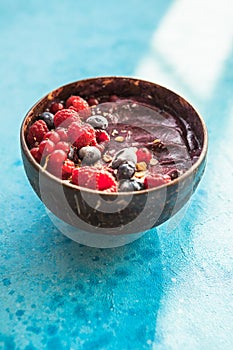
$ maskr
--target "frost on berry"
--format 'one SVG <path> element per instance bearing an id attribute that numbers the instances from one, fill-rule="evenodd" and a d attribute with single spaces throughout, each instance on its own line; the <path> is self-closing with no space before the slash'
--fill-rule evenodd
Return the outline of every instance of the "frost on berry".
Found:
<path id="1" fill-rule="evenodd" d="M 60 178 L 62 178 L 62 167 L 64 163 L 67 158 L 67 154 L 62 150 L 55 150 L 49 155 L 48 160 L 46 170 L 53 174 L 54 175 Z"/>
<path id="2" fill-rule="evenodd" d="M 80 148 L 90 145 L 95 139 L 95 131 L 93 127 L 91 125 L 87 124 L 81 124 L 78 122 L 74 122 L 69 126 L 68 131 L 68 138 L 71 143 L 76 147 L 79 149 Z"/>
<path id="3" fill-rule="evenodd" d="M 86 166 L 82 167 L 73 169 L 72 176 L 72 183 L 73 183 L 82 187 L 84 187 L 95 190 L 110 192 L 116 192 L 117 190 L 117 184 L 113 176 L 107 171 L 103 169 L 98 169 L 94 167 Z"/>
<path id="4" fill-rule="evenodd" d="M 69 126 L 72 122 L 76 121 L 80 121 L 79 115 L 76 110 L 70 109 L 62 109 L 57 112 L 54 117 L 54 124 L 56 128 L 59 126 L 65 128 Z"/>
<path id="5" fill-rule="evenodd" d="M 80 111 L 89 110 L 89 105 L 86 100 L 85 100 L 79 96 L 73 95 L 69 97 L 66 102 L 66 108 L 70 108 L 71 107 L 78 112 Z"/>
<path id="6" fill-rule="evenodd" d="M 169 175 L 165 174 L 166 175 L 158 174 L 150 174 L 152 175 L 147 175 L 144 180 L 144 186 L 146 189 L 160 186 L 166 184 L 167 184 L 171 181 L 171 177 Z"/>

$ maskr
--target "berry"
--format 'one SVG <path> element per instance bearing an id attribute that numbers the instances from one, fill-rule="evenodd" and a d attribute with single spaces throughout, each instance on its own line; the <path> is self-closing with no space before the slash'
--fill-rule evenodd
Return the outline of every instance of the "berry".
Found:
<path id="1" fill-rule="evenodd" d="M 86 122 L 93 126 L 96 129 L 106 129 L 108 126 L 108 120 L 104 117 L 100 115 L 96 115 L 92 116 L 88 118 L 87 118 Z"/>
<path id="2" fill-rule="evenodd" d="M 82 164 L 90 165 L 95 163 L 101 158 L 101 154 L 100 150 L 97 147 L 93 146 L 85 146 L 80 149 L 78 153 L 80 158 L 82 159 Z"/>
<path id="3" fill-rule="evenodd" d="M 30 152 L 34 159 L 39 163 L 41 162 L 41 155 L 39 151 L 39 147 L 35 147 L 31 149 Z"/>
<path id="4" fill-rule="evenodd" d="M 42 140 L 44 136 L 49 130 L 45 121 L 41 120 L 37 120 L 34 124 L 31 125 L 28 131 L 27 137 L 27 141 L 30 147 L 32 147 L 36 144 L 40 143 Z"/>
<path id="5" fill-rule="evenodd" d="M 46 168 L 49 172 L 58 177 L 62 178 L 62 167 L 64 162 L 67 158 L 67 154 L 62 150 L 54 150 L 50 155 L 48 159 L 47 168 Z"/>
<path id="6" fill-rule="evenodd" d="M 94 128 L 90 125 L 88 124 L 84 124 L 82 125 L 78 122 L 74 122 L 69 126 L 68 131 L 68 138 L 71 143 L 76 147 L 79 149 L 85 146 L 89 146 L 91 142 L 95 140 L 95 132 Z"/>
<path id="7" fill-rule="evenodd" d="M 109 102 L 115 102 L 120 99 L 119 98 L 117 95 L 111 95 L 109 98 Z"/>
<path id="8" fill-rule="evenodd" d="M 112 161 L 112 165 L 111 165 L 113 169 L 119 168 L 120 164 L 127 162 L 133 162 L 134 164 L 138 161 L 137 160 L 136 154 L 134 148 L 130 147 L 128 148 L 124 148 L 116 153 Z"/>
<path id="9" fill-rule="evenodd" d="M 79 96 L 77 96 L 73 95 L 68 98 L 66 102 L 66 108 L 70 108 L 71 107 L 78 112 L 80 111 L 89 110 L 89 106 L 86 100 L 85 100 Z"/>
<path id="10" fill-rule="evenodd" d="M 74 162 L 68 159 L 66 159 L 63 164 L 62 167 L 62 179 L 65 180 L 66 180 L 71 177 L 72 173 L 73 170 L 75 166 Z"/>
<path id="11" fill-rule="evenodd" d="M 130 161 L 129 162 L 123 163 L 118 167 L 117 173 L 116 175 L 118 180 L 127 179 L 129 179 L 134 175 L 135 171 L 135 163 L 134 163 Z"/>
<path id="12" fill-rule="evenodd" d="M 49 112 L 43 112 L 39 117 L 40 120 L 44 120 L 47 125 L 49 129 L 53 129 L 54 127 L 54 114 L 53 114 Z"/>
<path id="13" fill-rule="evenodd" d="M 60 137 L 58 133 L 54 131 L 50 131 L 48 132 L 44 135 L 43 140 L 47 140 L 46 139 L 51 141 L 55 144 L 56 144 L 60 141 Z"/>
<path id="14" fill-rule="evenodd" d="M 179 173 L 177 169 L 175 168 L 173 168 L 169 170 L 165 173 L 170 176 L 171 180 L 172 180 L 176 179 L 179 175 Z"/>
<path id="15" fill-rule="evenodd" d="M 108 171 L 104 170 L 105 169 L 100 170 L 94 167 L 84 166 L 85 167 L 78 168 L 74 168 L 72 174 L 72 182 L 77 185 L 91 189 L 95 190 L 111 192 L 116 192 L 117 190 L 117 184 L 114 178 Z"/>
<path id="16" fill-rule="evenodd" d="M 98 129 L 95 130 L 96 139 L 97 143 L 108 142 L 110 141 L 110 137 L 108 133 L 104 130 Z"/>
<path id="17" fill-rule="evenodd" d="M 50 112 L 54 114 L 56 114 L 58 111 L 63 109 L 64 107 L 62 103 L 60 102 L 52 102 L 51 106 L 50 107 Z"/>
<path id="18" fill-rule="evenodd" d="M 92 97 L 87 100 L 89 106 L 93 106 L 98 105 L 99 101 L 98 103 L 98 100 L 95 98 Z"/>
<path id="19" fill-rule="evenodd" d="M 48 155 L 53 152 L 55 145 L 50 139 L 46 139 L 48 140 L 44 140 L 40 143 L 39 147 L 39 151 L 42 157 L 46 157 Z"/>
<path id="20" fill-rule="evenodd" d="M 80 121 L 78 113 L 74 110 L 70 109 L 62 109 L 57 112 L 54 117 L 54 124 L 57 129 L 58 126 L 67 127 L 73 122 L 76 121 Z"/>
<path id="21" fill-rule="evenodd" d="M 171 180 L 170 176 L 166 174 L 165 175 L 159 174 L 155 174 L 151 175 L 147 175 L 144 180 L 144 185 L 146 189 L 163 185 L 169 183 Z"/>
<path id="22" fill-rule="evenodd" d="M 116 192 L 117 190 L 117 183 L 112 175 L 107 171 L 102 171 L 99 173 L 98 182 L 98 190 L 103 191 L 107 190 L 109 192 Z"/>
<path id="23" fill-rule="evenodd" d="M 59 141 L 55 146 L 54 150 L 55 149 L 58 150 L 56 149 L 62 150 L 67 153 L 69 152 L 70 148 L 69 144 L 68 143 L 68 142 L 63 141 Z"/>
<path id="24" fill-rule="evenodd" d="M 55 129 L 57 130 L 56 131 L 59 136 L 61 141 L 68 141 L 68 137 L 66 129 L 59 127 Z"/>
<path id="25" fill-rule="evenodd" d="M 130 180 L 127 179 L 125 180 L 120 181 L 119 190 L 121 192 L 125 192 L 138 191 L 143 189 L 144 187 L 143 183 L 140 182 L 134 179 L 130 179 Z"/>
<path id="26" fill-rule="evenodd" d="M 137 161 L 138 163 L 143 161 L 147 163 L 149 163 L 152 158 L 152 154 L 151 153 L 147 148 L 143 147 L 144 148 L 140 148 L 136 151 Z"/>

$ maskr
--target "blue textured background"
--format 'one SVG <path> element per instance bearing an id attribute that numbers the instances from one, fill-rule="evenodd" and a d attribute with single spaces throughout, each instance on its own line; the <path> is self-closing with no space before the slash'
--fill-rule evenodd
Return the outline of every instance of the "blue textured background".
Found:
<path id="1" fill-rule="evenodd" d="M 208 96 L 199 94 L 176 76 L 174 65 L 169 70 L 161 54 L 155 52 L 153 58 L 151 43 L 165 17 L 176 1 L 135 0 L 101 1 L 0 0 L 0 106 L 1 116 L 0 139 L 0 307 L 0 349 L 8 350 L 61 349 L 134 349 L 184 350 L 214 349 L 229 350 L 233 348 L 232 280 L 233 254 L 232 224 L 233 220 L 233 159 L 232 155 L 233 143 L 233 56 L 232 45 L 221 65 L 221 70 Z M 150 78 L 143 70 L 149 56 L 152 61 L 156 59 L 161 72 L 165 69 L 173 79 L 172 88 L 186 95 L 203 116 L 208 126 L 210 143 L 207 169 L 204 178 L 186 209 L 175 219 L 148 233 L 141 239 L 127 246 L 107 250 L 90 248 L 76 244 L 58 232 L 49 219 L 42 204 L 31 189 L 24 173 L 19 148 L 19 128 L 25 113 L 37 100 L 51 90 L 66 83 L 87 77 L 102 75 L 137 75 L 143 78 Z M 168 81 L 163 76 L 154 74 L 150 79 L 165 85 Z M 186 38 L 189 42 L 195 39 L 196 22 Z M 199 73 L 195 68 L 189 67 L 193 77 Z M 178 32 L 178 27 L 170 28 L 171 33 Z M 176 44 L 167 47 L 176 51 Z M 204 31 L 199 40 L 205 40 Z M 200 59 L 201 52 L 195 52 Z M 185 62 L 185 54 L 180 58 Z M 226 10 L 232 12 L 232 6 Z"/>

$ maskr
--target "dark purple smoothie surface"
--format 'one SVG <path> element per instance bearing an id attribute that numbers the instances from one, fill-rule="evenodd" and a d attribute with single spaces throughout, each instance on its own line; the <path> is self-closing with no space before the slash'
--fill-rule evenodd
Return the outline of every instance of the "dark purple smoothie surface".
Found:
<path id="1" fill-rule="evenodd" d="M 124 148 L 134 147 L 139 148 L 145 147 L 151 151 L 153 157 L 151 162 L 147 165 L 147 171 L 151 173 L 168 174 L 174 179 L 187 171 L 198 158 L 200 151 L 200 147 L 197 138 L 187 122 L 181 118 L 177 118 L 169 113 L 155 107 L 152 108 L 132 100 L 119 100 L 113 103 L 111 102 L 101 103 L 91 108 L 93 115 L 99 114 L 105 116 L 109 123 L 107 130 L 110 136 L 110 142 L 106 145 L 105 154 L 113 157 L 115 153 Z"/>

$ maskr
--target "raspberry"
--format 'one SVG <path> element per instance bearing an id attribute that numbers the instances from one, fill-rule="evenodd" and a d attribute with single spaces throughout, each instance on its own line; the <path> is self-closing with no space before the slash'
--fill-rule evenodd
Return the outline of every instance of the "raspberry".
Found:
<path id="1" fill-rule="evenodd" d="M 40 143 L 39 147 L 39 151 L 42 157 L 44 157 L 48 155 L 53 152 L 55 145 L 50 139 L 46 139 L 48 140 L 44 140 Z"/>
<path id="2" fill-rule="evenodd" d="M 47 167 L 46 169 L 51 173 L 56 176 L 60 178 L 62 178 L 62 167 L 64 162 L 67 158 L 67 154 L 62 150 L 54 150 L 50 155 L 48 160 Z"/>
<path id="3" fill-rule="evenodd" d="M 34 159 L 39 163 L 40 163 L 41 159 L 41 155 L 39 151 L 39 147 L 35 147 L 31 149 L 30 152 Z"/>
<path id="4" fill-rule="evenodd" d="M 82 111 L 88 109 L 89 111 L 89 106 L 86 100 L 85 100 L 79 96 L 78 96 L 73 95 L 69 97 L 66 102 L 66 108 L 73 107 L 77 112 Z"/>
<path id="5" fill-rule="evenodd" d="M 72 172 L 75 166 L 74 162 L 68 159 L 66 159 L 62 167 L 62 179 L 65 180 L 69 179 L 69 178 L 72 174 Z"/>
<path id="6" fill-rule="evenodd" d="M 74 122 L 69 126 L 68 131 L 68 138 L 73 145 L 79 149 L 80 148 L 90 145 L 95 139 L 95 132 L 94 128 L 90 125 L 88 124 L 84 124 L 82 125 L 78 122 Z"/>
<path id="7" fill-rule="evenodd" d="M 78 113 L 75 110 L 71 109 L 62 109 L 57 112 L 54 117 L 54 123 L 55 127 L 61 126 L 64 127 L 68 127 L 72 122 L 76 121 L 80 121 Z"/>
<path id="8" fill-rule="evenodd" d="M 116 192 L 117 190 L 117 184 L 114 178 L 109 172 L 105 171 L 101 171 L 99 174 L 98 183 L 98 190 L 102 191 L 106 190 L 109 192 Z"/>
<path id="9" fill-rule="evenodd" d="M 72 182 L 77 185 L 91 189 L 96 190 L 111 192 L 116 192 L 117 190 L 117 184 L 113 176 L 107 171 L 102 169 L 102 170 L 96 169 L 98 168 L 85 166 L 84 167 L 78 168 L 73 169 L 72 176 Z"/>
<path id="10" fill-rule="evenodd" d="M 150 151 L 147 148 L 143 147 L 145 148 L 140 148 L 136 151 L 137 159 L 138 164 L 139 162 L 143 162 L 143 161 L 147 163 L 149 163 L 152 157 L 152 155 Z"/>
<path id="11" fill-rule="evenodd" d="M 105 142 L 105 141 L 108 142 L 110 141 L 110 137 L 108 133 L 104 130 L 100 129 L 96 129 L 95 132 L 96 139 L 98 143 Z"/>
<path id="12" fill-rule="evenodd" d="M 60 137 L 58 133 L 54 131 L 50 131 L 48 132 L 44 135 L 43 140 L 47 140 L 46 139 L 51 141 L 55 144 L 56 144 L 60 141 Z"/>
<path id="13" fill-rule="evenodd" d="M 50 107 L 50 112 L 54 114 L 56 114 L 58 111 L 63 109 L 64 107 L 62 103 L 60 102 L 52 102 L 51 106 Z"/>
<path id="14" fill-rule="evenodd" d="M 59 136 L 61 141 L 67 141 L 68 139 L 68 137 L 66 129 L 59 127 L 56 129 L 56 133 L 57 132 Z"/>
<path id="15" fill-rule="evenodd" d="M 32 147 L 37 144 L 39 144 L 42 140 L 44 136 L 49 130 L 46 123 L 42 120 L 37 120 L 36 122 L 31 125 L 28 131 L 27 137 L 27 141 L 30 147 Z"/>
<path id="16" fill-rule="evenodd" d="M 144 186 L 146 189 L 154 187 L 161 186 L 161 185 L 169 183 L 171 181 L 171 177 L 169 175 L 165 174 L 166 175 L 158 174 L 154 174 L 152 175 L 147 175 L 144 180 Z"/>
<path id="17" fill-rule="evenodd" d="M 69 144 L 67 142 L 63 141 L 59 141 L 55 146 L 55 149 L 59 149 L 64 151 L 64 152 L 68 153 L 68 152 L 70 148 Z"/>

